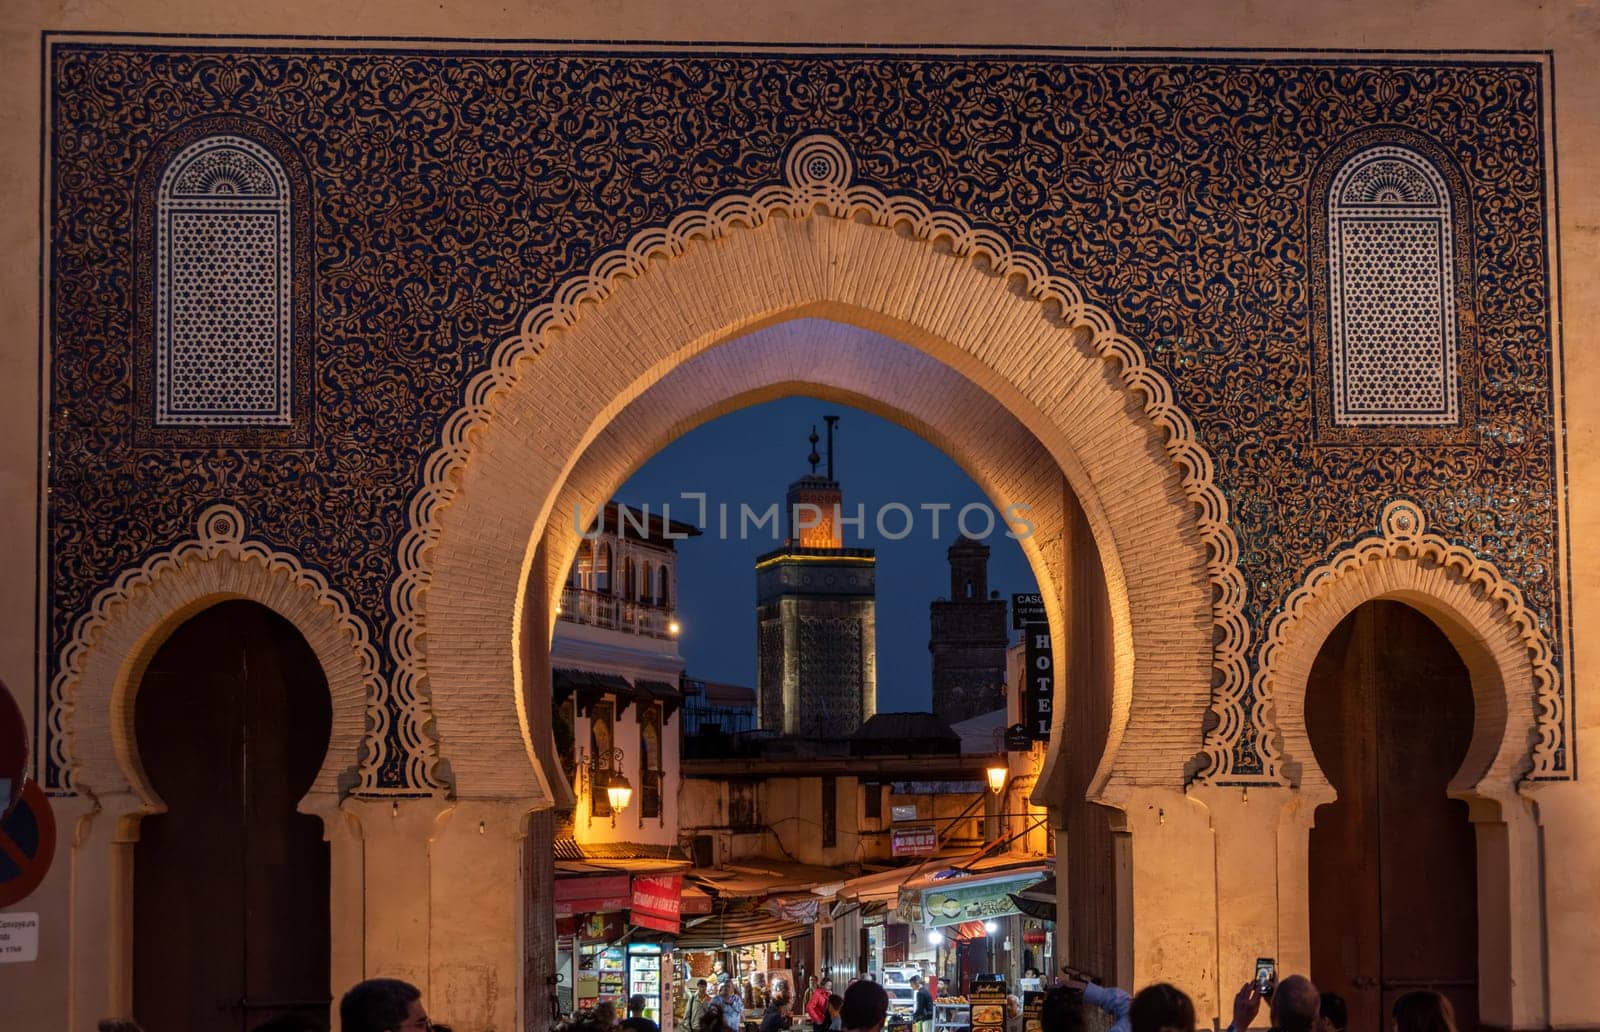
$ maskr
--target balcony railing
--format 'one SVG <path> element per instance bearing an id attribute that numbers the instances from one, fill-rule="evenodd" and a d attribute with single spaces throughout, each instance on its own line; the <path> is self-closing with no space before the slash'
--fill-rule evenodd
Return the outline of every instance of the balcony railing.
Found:
<path id="1" fill-rule="evenodd" d="M 630 600 L 604 592 L 565 586 L 562 593 L 560 619 L 662 639 L 672 639 L 673 611 L 670 607 L 658 604 L 652 599 Z"/>

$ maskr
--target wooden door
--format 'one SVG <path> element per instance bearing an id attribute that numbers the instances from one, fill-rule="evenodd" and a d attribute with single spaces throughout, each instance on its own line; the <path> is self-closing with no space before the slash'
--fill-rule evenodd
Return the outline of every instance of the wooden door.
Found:
<path id="1" fill-rule="evenodd" d="M 1477 1027 L 1476 840 L 1463 802 L 1449 800 L 1445 790 L 1467 752 L 1472 731 L 1473 701 L 1468 671 L 1449 641 L 1427 617 L 1400 602 L 1374 602 L 1361 606 L 1333 631 L 1315 661 L 1308 686 L 1305 716 L 1316 759 L 1340 796 L 1337 802 L 1319 809 L 1310 841 L 1312 979 L 1321 989 L 1341 994 L 1349 1005 L 1349 1028 L 1379 1030 L 1390 1027 L 1389 1013 L 1397 996 L 1414 989 L 1436 989 L 1451 999 L 1461 1029 Z"/>
<path id="2" fill-rule="evenodd" d="M 289 622 L 253 602 L 227 602 L 204 611 L 179 628 L 158 651 L 141 683 L 135 705 L 135 735 L 146 774 L 169 810 L 142 821 L 134 858 L 134 1011 L 145 1028 L 241 1032 L 281 1012 L 300 1011 L 327 1020 L 329 995 L 328 855 L 318 819 L 294 811 L 320 766 L 328 741 L 332 713 L 326 684 L 314 654 Z"/>

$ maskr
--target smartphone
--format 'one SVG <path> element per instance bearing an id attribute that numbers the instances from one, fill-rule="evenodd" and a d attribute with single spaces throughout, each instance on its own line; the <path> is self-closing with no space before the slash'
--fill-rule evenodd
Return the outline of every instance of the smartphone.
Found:
<path id="1" fill-rule="evenodd" d="M 1270 998 L 1275 987 L 1276 977 L 1274 959 L 1269 957 L 1257 958 L 1255 973 L 1255 983 L 1262 998 Z"/>

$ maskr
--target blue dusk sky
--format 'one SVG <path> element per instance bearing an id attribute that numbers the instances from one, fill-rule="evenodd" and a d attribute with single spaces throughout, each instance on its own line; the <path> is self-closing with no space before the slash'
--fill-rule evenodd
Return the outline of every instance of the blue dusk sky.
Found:
<path id="1" fill-rule="evenodd" d="M 949 593 L 947 549 L 957 535 L 956 514 L 969 503 L 987 504 L 996 513 L 996 530 L 990 537 L 990 588 L 1009 600 L 1010 593 L 1036 591 L 1035 579 L 1018 543 L 1004 534 L 1002 507 L 1028 499 L 989 499 L 950 458 L 916 434 L 866 412 L 806 397 L 790 397 L 736 411 L 695 429 L 650 458 L 615 494 L 615 500 L 658 513 L 669 503 L 673 519 L 699 523 L 698 503 L 680 498 L 680 491 L 706 494 L 705 535 L 679 542 L 679 609 L 683 630 L 680 645 L 689 677 L 756 686 L 755 558 L 777 547 L 769 525 L 739 538 L 740 503 L 760 512 L 783 499 L 789 483 L 808 472 L 809 432 L 815 423 L 825 472 L 825 414 L 841 416 L 835 435 L 835 475 L 840 483 L 847 517 L 858 503 L 866 506 L 865 534 L 845 526 L 844 545 L 877 549 L 877 670 L 879 711 L 927 711 L 931 706 L 928 603 Z M 911 533 L 898 541 L 883 537 L 874 523 L 879 509 L 896 502 L 912 511 Z M 904 514 L 890 509 L 885 516 L 885 529 L 896 535 L 904 529 Z M 939 538 L 933 538 L 932 516 L 922 505 L 950 504 L 940 515 Z M 970 511 L 968 527 L 978 533 L 986 522 L 980 511 Z M 727 539 L 718 532 L 719 505 L 727 505 Z"/>

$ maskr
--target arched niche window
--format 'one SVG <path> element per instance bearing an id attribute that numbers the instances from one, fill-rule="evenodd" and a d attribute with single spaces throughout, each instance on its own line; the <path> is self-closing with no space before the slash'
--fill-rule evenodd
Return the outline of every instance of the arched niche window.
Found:
<path id="1" fill-rule="evenodd" d="M 1334 440 L 1404 440 L 1404 434 L 1438 428 L 1447 431 L 1465 430 L 1471 407 L 1462 386 L 1471 317 L 1464 319 L 1468 266 L 1461 252 L 1468 240 L 1452 187 L 1438 162 L 1416 147 L 1394 142 L 1372 142 L 1335 157 L 1323 196 L 1322 241 L 1327 259 L 1320 330 L 1325 330 L 1326 399 L 1319 401 L 1320 422 Z"/>
<path id="2" fill-rule="evenodd" d="M 169 161 L 158 185 L 156 223 L 155 418 L 157 427 L 289 427 L 293 422 L 293 224 L 289 181 L 280 162 L 264 147 L 239 135 L 212 135 L 191 144 Z"/>
<path id="3" fill-rule="evenodd" d="M 313 224 L 309 173 L 294 140 L 263 121 L 238 115 L 216 115 L 189 122 L 154 143 L 139 169 L 134 233 L 138 303 L 135 312 L 134 386 L 136 399 L 134 430 L 138 444 L 160 448 L 229 447 L 305 447 L 313 444 Z"/>
<path id="4" fill-rule="evenodd" d="M 664 565 L 658 571 L 657 604 L 663 607 L 671 608 L 670 577 L 668 568 Z"/>

